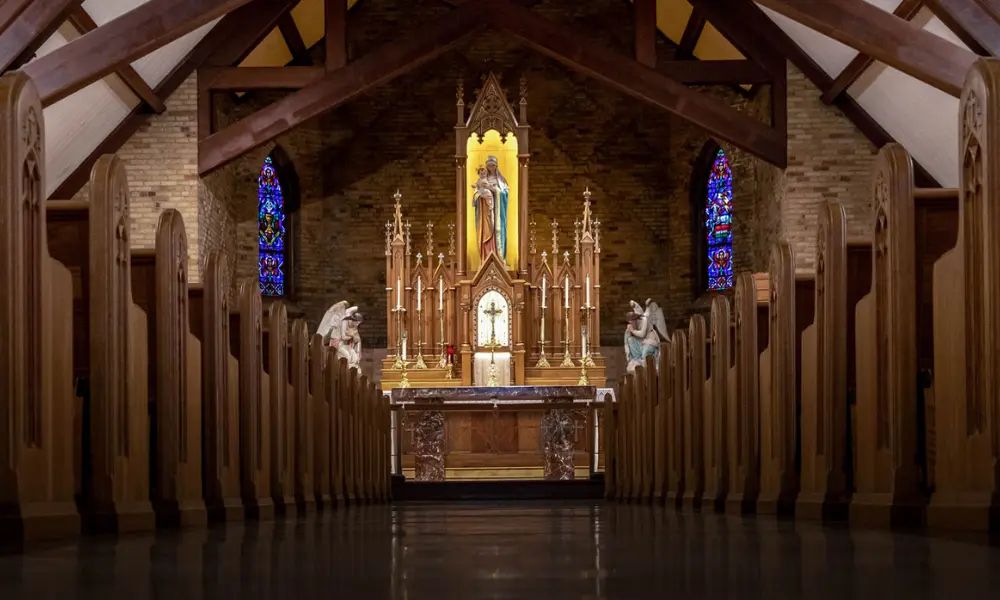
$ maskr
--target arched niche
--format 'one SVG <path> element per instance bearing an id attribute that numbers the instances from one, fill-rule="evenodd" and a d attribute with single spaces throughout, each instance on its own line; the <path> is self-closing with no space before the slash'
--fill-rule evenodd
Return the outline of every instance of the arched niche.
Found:
<path id="1" fill-rule="evenodd" d="M 495 289 L 491 289 L 482 294 L 477 304 L 476 317 L 476 333 L 477 347 L 486 348 L 491 345 L 491 336 L 495 335 L 495 343 L 498 347 L 497 349 L 509 350 L 510 346 L 512 322 L 510 315 L 510 305 L 506 295 Z M 495 323 L 491 323 L 489 312 L 493 310 L 500 311 L 495 316 Z"/>

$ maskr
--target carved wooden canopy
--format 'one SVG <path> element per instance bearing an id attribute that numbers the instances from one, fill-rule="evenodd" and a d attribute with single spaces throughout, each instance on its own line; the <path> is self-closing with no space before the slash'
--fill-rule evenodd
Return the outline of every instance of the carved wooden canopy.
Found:
<path id="1" fill-rule="evenodd" d="M 491 71 L 486 78 L 481 88 L 477 93 L 477 98 L 471 109 L 466 125 L 470 133 L 477 133 L 480 143 L 488 130 L 497 130 L 501 136 L 501 140 L 505 141 L 508 134 L 513 134 L 518 124 L 513 108 L 507 100 L 505 92 L 501 86 L 499 78 Z"/>

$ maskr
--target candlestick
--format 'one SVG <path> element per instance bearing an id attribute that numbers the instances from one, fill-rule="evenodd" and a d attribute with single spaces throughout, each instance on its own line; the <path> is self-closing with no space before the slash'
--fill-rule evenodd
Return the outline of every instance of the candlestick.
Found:
<path id="1" fill-rule="evenodd" d="M 423 344 L 422 339 L 423 324 L 422 317 L 422 311 L 419 305 L 419 292 L 418 295 L 417 324 L 417 332 L 418 336 L 417 340 L 418 352 L 417 360 L 415 364 L 415 369 L 421 370 L 428 369 L 422 354 L 422 348 Z M 420 289 L 420 281 L 418 278 L 418 289 Z"/>
<path id="2" fill-rule="evenodd" d="M 543 275 L 542 286 L 541 313 L 540 334 L 540 355 L 535 367 L 544 368 L 550 367 L 550 365 L 545 354 L 545 320 L 546 298 L 546 279 Z"/>
<path id="3" fill-rule="evenodd" d="M 417 307 L 418 313 L 421 309 L 421 305 L 422 285 L 422 278 L 418 277 L 417 296 Z M 589 303 L 589 295 L 588 297 L 588 305 Z"/>
<path id="4" fill-rule="evenodd" d="M 445 347 L 444 334 L 444 312 L 439 308 L 439 337 L 440 357 L 437 368 L 442 369 L 448 367 Z"/>
<path id="5" fill-rule="evenodd" d="M 439 312 L 443 312 L 443 277 L 439 281 Z"/>
<path id="6" fill-rule="evenodd" d="M 586 305 L 589 307 L 591 304 L 591 297 L 590 292 L 591 294 L 590 283 L 590 277 L 589 273 L 586 277 Z"/>
<path id="7" fill-rule="evenodd" d="M 560 367 L 572 367 L 574 364 L 570 352 L 570 347 L 569 334 L 570 330 L 569 321 L 570 323 L 568 307 L 567 305 L 567 310 L 564 310 L 564 322 L 563 337 L 564 355 Z"/>
<path id="8" fill-rule="evenodd" d="M 402 316 L 406 309 L 401 306 L 398 306 L 391 311 L 395 315 L 396 325 L 396 354 L 392 369 L 397 370 L 405 370 L 405 332 L 403 332 L 402 320 Z"/>
<path id="9" fill-rule="evenodd" d="M 547 282 L 546 277 L 543 276 L 542 285 L 542 290 L 541 305 L 542 309 L 546 308 L 546 286 Z"/>
<path id="10" fill-rule="evenodd" d="M 397 295 L 397 308 L 401 306 L 401 280 L 398 276 L 397 279 L 397 283 L 396 287 Z"/>
<path id="11" fill-rule="evenodd" d="M 569 308 L 569 279 L 566 275 L 564 285 L 564 298 L 565 296 L 564 304 L 564 308 L 567 309 Z"/>
<path id="12" fill-rule="evenodd" d="M 588 305 L 579 307 L 583 313 L 581 329 L 581 365 L 583 368 L 596 366 L 591 356 L 589 340 L 589 332 L 591 328 L 593 311 L 597 308 Z"/>

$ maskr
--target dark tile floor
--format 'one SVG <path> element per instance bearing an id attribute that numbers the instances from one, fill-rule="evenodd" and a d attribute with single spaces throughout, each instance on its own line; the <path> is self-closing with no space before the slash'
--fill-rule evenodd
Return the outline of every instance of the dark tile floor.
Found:
<path id="1" fill-rule="evenodd" d="M 353 508 L 300 521 L 290 520 L 153 536 L 101 538 L 0 556 L 0 599 L 83 599 L 320 598 L 417 600 L 540 599 L 788 598 L 901 598 L 1000 598 L 1000 549 L 979 540 L 951 540 L 918 535 L 861 532 L 762 518 L 737 519 L 714 515 L 681 514 L 662 508 L 584 503 L 532 503 L 440 504 Z"/>

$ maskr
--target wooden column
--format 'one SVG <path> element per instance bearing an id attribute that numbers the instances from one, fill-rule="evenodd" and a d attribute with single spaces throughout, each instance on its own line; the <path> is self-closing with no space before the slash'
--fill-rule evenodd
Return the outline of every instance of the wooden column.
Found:
<path id="1" fill-rule="evenodd" d="M 635 50 L 636 60 L 645 66 L 652 68 L 656 68 L 656 21 L 657 15 L 656 0 L 634 0 L 635 42 Z"/>
<path id="2" fill-rule="evenodd" d="M 347 65 L 346 27 L 347 13 L 347 0 L 325 0 L 325 63 L 326 71 L 332 71 Z"/>

